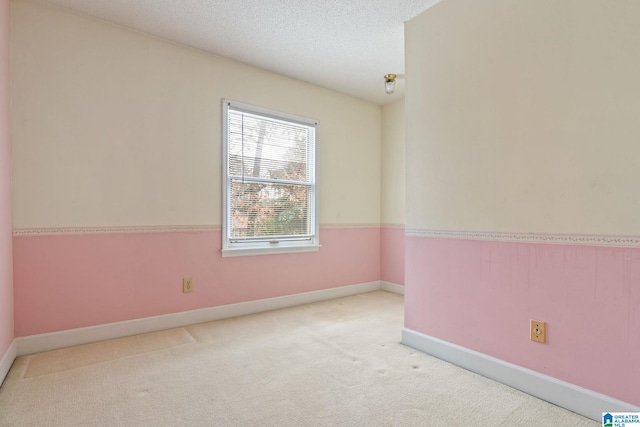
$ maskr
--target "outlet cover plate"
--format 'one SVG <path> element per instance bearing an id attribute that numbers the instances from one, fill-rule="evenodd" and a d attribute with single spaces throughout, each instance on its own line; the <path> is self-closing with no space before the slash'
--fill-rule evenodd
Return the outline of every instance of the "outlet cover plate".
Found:
<path id="1" fill-rule="evenodd" d="M 193 292 L 193 279 L 191 278 L 183 278 L 183 293 L 188 293 Z"/>
<path id="2" fill-rule="evenodd" d="M 541 321 L 531 320 L 530 323 L 530 339 L 537 342 L 542 343 L 546 343 L 546 323 Z"/>

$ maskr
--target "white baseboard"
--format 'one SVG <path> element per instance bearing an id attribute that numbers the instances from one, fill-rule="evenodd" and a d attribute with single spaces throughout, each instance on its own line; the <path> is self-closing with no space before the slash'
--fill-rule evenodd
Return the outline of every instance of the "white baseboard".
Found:
<path id="1" fill-rule="evenodd" d="M 17 355 L 23 355 L 30 354 L 83 344 L 134 335 L 213 321 L 225 318 L 234 317 L 272 310 L 375 291 L 382 289 L 379 281 L 365 283 L 309 292 L 207 308 L 189 311 L 99 325 L 17 338 Z"/>
<path id="2" fill-rule="evenodd" d="M 14 339 L 4 354 L 0 359 L 0 387 L 1 387 L 17 355 L 17 341 L 18 340 Z"/>
<path id="3" fill-rule="evenodd" d="M 396 284 L 389 282 L 381 281 L 380 284 L 380 289 L 384 291 L 401 295 L 404 295 L 404 290 L 405 290 L 404 286 Z"/>
<path id="4" fill-rule="evenodd" d="M 640 407 L 595 392 L 502 360 L 405 328 L 402 333 L 402 343 L 415 349 L 444 360 L 549 402 L 600 422 L 603 412 L 640 412 Z"/>

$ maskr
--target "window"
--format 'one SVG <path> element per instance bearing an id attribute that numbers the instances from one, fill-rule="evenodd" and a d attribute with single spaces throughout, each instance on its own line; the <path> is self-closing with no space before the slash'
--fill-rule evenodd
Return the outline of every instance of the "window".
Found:
<path id="1" fill-rule="evenodd" d="M 230 101 L 223 100 L 223 238 L 222 251 L 224 256 L 310 251 L 318 250 L 319 244 L 317 212 L 316 157 L 317 121 Z"/>

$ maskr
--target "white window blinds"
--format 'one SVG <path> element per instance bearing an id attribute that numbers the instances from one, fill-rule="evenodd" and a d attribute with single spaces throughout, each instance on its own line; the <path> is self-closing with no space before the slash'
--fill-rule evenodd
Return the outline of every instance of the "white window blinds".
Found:
<path id="1" fill-rule="evenodd" d="M 274 112 L 266 113 L 228 102 L 226 106 L 226 231 L 227 247 L 254 242 L 263 242 L 269 245 L 277 245 L 284 242 L 313 242 L 316 235 L 316 175 L 315 164 L 316 122 Z"/>

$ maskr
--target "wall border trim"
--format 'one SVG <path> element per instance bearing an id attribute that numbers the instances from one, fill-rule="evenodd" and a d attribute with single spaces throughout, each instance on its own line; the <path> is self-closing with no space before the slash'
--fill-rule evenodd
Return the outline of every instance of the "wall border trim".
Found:
<path id="1" fill-rule="evenodd" d="M 371 224 L 361 224 L 339 223 L 320 223 L 320 229 L 345 229 L 352 228 L 356 229 L 375 228 L 380 228 L 381 224 L 377 223 Z"/>
<path id="2" fill-rule="evenodd" d="M 125 226 L 103 227 L 62 227 L 40 228 L 17 228 L 13 230 L 13 236 L 37 236 L 60 235 L 97 234 L 143 233 L 172 232 L 190 232 L 213 231 L 221 230 L 221 226 L 217 225 L 168 225 L 164 226 Z"/>
<path id="3" fill-rule="evenodd" d="M 11 343 L 8 348 L 4 354 L 0 359 L 0 387 L 1 387 L 13 363 L 17 356 L 17 352 L 18 344 L 17 339 L 13 339 Z"/>
<path id="4" fill-rule="evenodd" d="M 418 229 L 407 229 L 405 233 L 406 237 L 417 237 L 440 238 L 495 241 L 552 244 L 560 244 L 602 246 L 640 247 L 640 236 L 593 235 L 569 234 L 516 233 L 500 232 L 464 231 L 433 230 Z"/>
<path id="5" fill-rule="evenodd" d="M 178 232 L 197 232 L 220 231 L 222 225 L 156 225 L 152 226 L 108 226 L 66 227 L 17 228 L 13 229 L 13 237 L 26 236 L 48 236 L 71 235 L 96 234 L 114 234 L 137 233 L 155 233 Z M 372 228 L 381 228 L 381 224 L 320 224 L 320 229 L 342 229 L 353 228 L 357 229 Z"/>
<path id="6" fill-rule="evenodd" d="M 392 223 L 383 223 L 379 226 L 382 228 L 391 229 L 405 229 L 405 225 L 404 224 Z"/>
<path id="7" fill-rule="evenodd" d="M 524 392 L 597 421 L 601 421 L 603 412 L 640 412 L 640 407 L 613 398 L 537 372 L 437 338 L 426 335 L 404 327 L 402 334 L 402 343 L 408 346 Z"/>
<path id="8" fill-rule="evenodd" d="M 191 325 L 278 309 L 381 290 L 381 285 L 379 281 L 370 282 L 271 298 L 212 307 L 183 312 L 174 313 L 74 329 L 16 338 L 18 356 L 30 354 L 83 344 L 135 335 Z"/>

